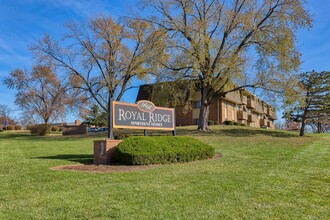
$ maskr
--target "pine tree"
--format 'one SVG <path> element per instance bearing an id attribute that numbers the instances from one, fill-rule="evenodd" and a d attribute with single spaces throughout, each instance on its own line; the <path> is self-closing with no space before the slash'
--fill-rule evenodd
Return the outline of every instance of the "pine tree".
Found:
<path id="1" fill-rule="evenodd" d="M 322 124 L 328 125 L 330 122 L 330 72 L 317 72 L 313 71 L 300 74 L 299 78 L 300 78 L 299 86 L 301 93 L 299 94 L 300 98 L 286 115 L 286 117 L 292 120 L 297 122 L 301 122 L 300 136 L 304 136 L 304 133 L 306 124 L 313 123 Z"/>

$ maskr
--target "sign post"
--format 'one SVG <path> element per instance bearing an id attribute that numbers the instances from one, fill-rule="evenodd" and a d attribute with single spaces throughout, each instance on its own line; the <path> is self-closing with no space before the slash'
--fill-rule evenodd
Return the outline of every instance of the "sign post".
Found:
<path id="1" fill-rule="evenodd" d="M 109 93 L 108 108 L 108 112 L 109 110 L 108 117 L 108 138 L 111 140 L 115 139 L 113 137 L 113 125 L 112 110 L 113 112 L 112 105 L 113 100 L 112 98 Z"/>

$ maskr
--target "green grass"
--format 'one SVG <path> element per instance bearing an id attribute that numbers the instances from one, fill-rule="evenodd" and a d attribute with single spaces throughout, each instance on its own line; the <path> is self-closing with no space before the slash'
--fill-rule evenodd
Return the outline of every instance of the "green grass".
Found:
<path id="1" fill-rule="evenodd" d="M 245 128 L 234 126 L 214 126 L 212 132 L 196 132 L 194 127 L 179 128 L 178 135 L 190 135 L 215 147 L 217 152 L 222 153 L 221 159 L 158 166 L 150 170 L 126 173 L 111 173 L 105 174 L 74 171 L 53 171 L 48 168 L 61 165 L 92 162 L 93 144 L 94 137 L 64 137 L 60 136 L 32 137 L 26 133 L 0 132 L 0 219 L 171 219 L 330 219 L 330 172 L 329 168 L 330 154 L 330 135 L 312 135 L 305 137 L 298 137 L 296 133 L 282 132 Z"/>

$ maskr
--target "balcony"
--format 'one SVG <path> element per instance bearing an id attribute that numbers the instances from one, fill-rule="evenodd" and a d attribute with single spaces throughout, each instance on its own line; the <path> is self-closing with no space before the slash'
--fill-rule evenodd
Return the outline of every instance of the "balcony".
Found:
<path id="1" fill-rule="evenodd" d="M 255 111 L 259 113 L 263 113 L 263 108 L 261 103 L 256 103 L 255 106 Z"/>
<path id="2" fill-rule="evenodd" d="M 228 93 L 225 95 L 225 99 L 229 101 L 237 104 L 241 104 L 242 103 L 241 98 L 239 93 L 235 92 L 229 92 L 231 93 Z"/>
<path id="3" fill-rule="evenodd" d="M 244 96 L 243 94 L 242 99 L 242 104 L 245 104 L 246 106 L 247 102 L 247 96 Z"/>
<path id="4" fill-rule="evenodd" d="M 268 121 L 265 119 L 260 119 L 260 127 L 268 127 Z"/>
<path id="5" fill-rule="evenodd" d="M 263 113 L 268 115 L 269 111 L 269 107 L 267 105 L 263 105 Z"/>
<path id="6" fill-rule="evenodd" d="M 255 122 L 256 120 L 256 116 L 252 115 L 248 115 L 248 122 Z"/>
<path id="7" fill-rule="evenodd" d="M 247 120 L 248 118 L 247 112 L 243 111 L 237 111 L 237 119 L 240 120 Z"/>
<path id="8" fill-rule="evenodd" d="M 268 108 L 268 112 L 267 113 L 268 117 L 274 120 L 275 120 L 277 119 L 277 115 L 275 110 Z"/>
<path id="9" fill-rule="evenodd" d="M 256 105 L 255 101 L 250 99 L 248 99 L 247 102 L 247 106 L 248 108 L 252 108 L 255 109 Z"/>

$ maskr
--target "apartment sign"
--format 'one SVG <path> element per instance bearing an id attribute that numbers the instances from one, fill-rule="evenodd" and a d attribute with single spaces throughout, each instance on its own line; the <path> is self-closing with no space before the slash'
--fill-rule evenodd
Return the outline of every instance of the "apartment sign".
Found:
<path id="1" fill-rule="evenodd" d="M 134 129 L 157 130 L 175 130 L 175 114 L 173 108 L 168 108 L 156 107 L 151 101 L 141 100 L 135 104 L 113 101 L 113 128 L 125 128 Z"/>

